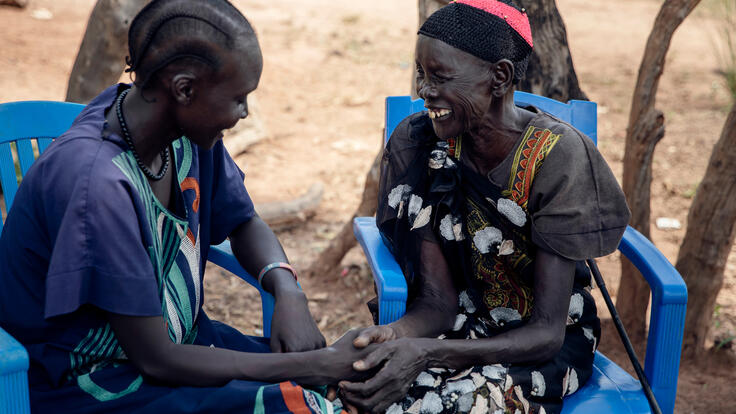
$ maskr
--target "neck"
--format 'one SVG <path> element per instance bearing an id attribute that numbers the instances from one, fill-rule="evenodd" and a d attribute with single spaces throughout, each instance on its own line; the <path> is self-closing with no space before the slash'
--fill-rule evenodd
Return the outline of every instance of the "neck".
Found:
<path id="1" fill-rule="evenodd" d="M 166 96 L 155 91 L 147 92 L 145 100 L 137 87 L 133 86 L 122 103 L 123 116 L 130 136 L 136 151 L 142 162 L 154 171 L 158 171 L 161 161 L 159 154 L 179 136 L 171 117 L 168 113 L 166 100 Z M 119 124 L 115 112 L 111 110 L 108 116 L 108 122 L 111 115 L 115 119 L 109 125 L 115 125 L 118 133 L 123 134 Z"/>
<path id="2" fill-rule="evenodd" d="M 467 133 L 466 149 L 465 153 L 478 173 L 485 175 L 502 162 L 513 148 L 529 117 L 514 105 L 513 92 L 509 92 L 501 98 L 493 98 L 490 103 L 488 109 L 478 124 Z"/>

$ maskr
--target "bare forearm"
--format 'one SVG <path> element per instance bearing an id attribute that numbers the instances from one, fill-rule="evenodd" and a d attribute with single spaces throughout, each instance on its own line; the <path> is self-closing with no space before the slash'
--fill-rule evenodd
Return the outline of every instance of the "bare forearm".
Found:
<path id="1" fill-rule="evenodd" d="M 234 379 L 251 380 L 267 382 L 278 382 L 290 380 L 306 384 L 325 384 L 330 382 L 322 367 L 318 366 L 320 359 L 314 352 L 288 353 L 246 353 L 225 349 L 194 345 L 172 344 L 162 354 L 138 363 L 140 370 L 148 376 L 162 382 L 179 385 L 198 386 L 217 386 L 222 385 Z"/>
<path id="2" fill-rule="evenodd" d="M 279 264 L 264 273 L 260 282 L 264 289 L 275 297 L 276 301 L 272 319 L 270 344 L 272 352 L 284 352 L 305 351 L 325 347 L 325 341 L 309 311 L 307 298 L 296 282 L 295 274 L 290 271 L 288 265 Z M 231 245 L 234 253 L 240 264 L 253 275 L 258 275 L 268 265 L 277 262 L 289 263 L 280 243 L 273 232 L 263 220 L 256 216 L 236 228 L 230 236 Z"/>
<path id="3" fill-rule="evenodd" d="M 452 307 L 452 304 L 444 304 L 438 306 L 418 298 L 410 307 L 407 312 L 403 317 L 389 325 L 396 333 L 397 337 L 435 337 L 447 331 L 452 328 L 457 310 L 457 306 Z"/>
<path id="4" fill-rule="evenodd" d="M 399 337 L 435 337 L 452 328 L 458 309 L 458 296 L 451 277 L 449 268 L 437 244 L 425 240 L 421 245 L 419 281 L 419 292 L 416 298 L 410 303 L 405 316 L 390 325 Z"/>
<path id="5" fill-rule="evenodd" d="M 483 364 L 506 363 L 527 363 L 543 361 L 551 358 L 558 352 L 564 341 L 567 316 L 575 271 L 575 263 L 551 253 L 538 249 L 535 265 L 534 298 L 535 302 L 531 319 L 524 325 L 491 338 L 472 340 L 451 340 L 428 343 L 428 359 L 438 366 L 459 368 Z"/>
<path id="6" fill-rule="evenodd" d="M 564 332 L 560 334 L 554 330 L 547 327 L 540 327 L 529 324 L 490 338 L 458 340 L 417 339 L 424 350 L 429 367 L 464 369 L 472 366 L 502 363 L 533 363 L 548 360 L 558 353 L 564 340 Z"/>
<path id="7" fill-rule="evenodd" d="M 244 269 L 254 276 L 258 274 L 263 267 L 274 262 L 289 262 L 279 241 L 271 229 L 261 218 L 257 216 L 236 228 L 230 236 L 231 245 L 235 256 Z M 298 289 L 293 276 L 287 269 L 275 268 L 267 273 L 263 280 L 264 289 L 275 296 L 284 291 L 291 292 Z"/>
<path id="8" fill-rule="evenodd" d="M 325 356 L 323 351 L 295 352 L 290 354 L 280 353 L 249 353 L 205 346 L 173 343 L 169 338 L 163 317 L 137 317 L 109 313 L 108 317 L 112 328 L 119 343 L 130 361 L 140 372 L 156 380 L 172 384 L 198 386 L 214 386 L 223 384 L 235 379 L 242 379 L 275 382 L 286 380 L 293 380 L 306 384 L 320 384 L 327 383 L 328 373 L 334 373 L 334 365 L 324 366 Z"/>

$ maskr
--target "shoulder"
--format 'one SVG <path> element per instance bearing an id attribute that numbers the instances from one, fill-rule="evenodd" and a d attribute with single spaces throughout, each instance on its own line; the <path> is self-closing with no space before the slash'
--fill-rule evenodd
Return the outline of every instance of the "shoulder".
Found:
<path id="1" fill-rule="evenodd" d="M 545 154 L 542 165 L 530 162 L 526 165 L 537 165 L 538 169 L 531 185 L 528 202 L 528 211 L 532 217 L 532 239 L 536 244 L 567 258 L 578 260 L 605 255 L 615 250 L 628 222 L 630 214 L 622 191 L 608 165 L 595 146 L 592 140 L 570 125 L 549 115 L 537 118 L 540 122 L 533 123 L 533 137 L 540 140 L 532 153 L 540 152 Z"/>
<path id="2" fill-rule="evenodd" d="M 123 86 L 116 85 L 108 88 L 89 103 L 76 118 L 70 128 L 56 139 L 36 162 L 41 169 L 49 169 L 61 176 L 73 175 L 79 178 L 92 174 L 98 176 L 106 177 L 106 168 L 112 165 L 110 161 L 124 150 L 124 144 L 115 136 L 107 136 L 105 113 L 106 109 L 112 105 L 118 89 Z M 47 178 L 53 179 L 56 175 Z"/>
<path id="3" fill-rule="evenodd" d="M 85 205 L 115 203 L 121 208 L 126 207 L 121 203 L 124 199 L 129 205 L 134 188 L 130 175 L 126 173 L 125 150 L 115 143 L 104 139 L 99 134 L 78 133 L 71 129 L 63 138 L 52 144 L 36 162 L 23 181 L 29 191 L 49 203 L 52 210 L 62 212 L 68 207 L 76 206 L 81 208 Z"/>
<path id="4" fill-rule="evenodd" d="M 122 171 L 116 164 L 116 160 L 122 156 L 125 152 L 121 146 L 114 142 L 103 138 L 100 131 L 95 134 L 77 134 L 71 130 L 51 145 L 48 149 L 38 160 L 39 166 L 46 170 L 51 170 L 59 176 L 73 176 L 77 179 L 88 176 L 101 179 L 109 178 L 111 176 L 119 177 Z"/>
<path id="5" fill-rule="evenodd" d="M 537 170 L 534 183 L 545 181 L 570 178 L 572 176 L 596 176 L 596 170 L 602 167 L 608 168 L 602 156 L 591 139 L 570 124 L 548 114 L 542 114 L 534 119 L 524 133 L 524 141 L 518 149 L 524 157 L 524 151 L 528 151 L 530 160 L 536 165 Z"/>
<path id="6" fill-rule="evenodd" d="M 534 119 L 530 125 L 534 138 L 540 138 L 542 137 L 553 140 L 553 144 L 549 150 L 549 155 L 559 158 L 567 158 L 571 156 L 579 157 L 584 156 L 591 150 L 597 152 L 594 141 L 570 124 L 559 119 L 551 115 L 544 113 Z"/>

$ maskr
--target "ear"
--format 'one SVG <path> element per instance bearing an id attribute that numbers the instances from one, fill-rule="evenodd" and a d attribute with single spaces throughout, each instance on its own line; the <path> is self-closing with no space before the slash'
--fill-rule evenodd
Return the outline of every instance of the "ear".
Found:
<path id="1" fill-rule="evenodd" d="M 176 102 L 183 105 L 189 105 L 191 102 L 195 94 L 195 85 L 196 76 L 190 72 L 180 72 L 171 77 L 170 92 Z"/>
<path id="2" fill-rule="evenodd" d="M 499 98 L 505 96 L 508 91 L 513 87 L 514 67 L 512 62 L 507 59 L 501 59 L 493 65 L 492 71 L 491 92 L 494 97 Z"/>

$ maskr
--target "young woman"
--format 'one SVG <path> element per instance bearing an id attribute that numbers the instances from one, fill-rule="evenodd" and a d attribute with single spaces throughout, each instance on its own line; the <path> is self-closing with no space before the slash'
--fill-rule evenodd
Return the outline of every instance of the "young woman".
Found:
<path id="1" fill-rule="evenodd" d="M 523 76 L 534 43 L 525 11 L 514 6 L 510 0 L 458 0 L 435 12 L 421 27 L 416 47 L 418 95 L 424 99 L 427 111 L 405 119 L 394 132 L 384 153 L 377 218 L 379 229 L 391 245 L 409 280 L 410 299 L 406 315 L 390 325 L 368 328 L 354 341 L 358 347 L 373 342 L 386 342 L 355 367 L 362 369 L 382 368 L 372 379 L 361 383 L 342 382 L 343 396 L 351 403 L 369 411 L 440 413 L 560 413 L 564 396 L 574 393 L 591 375 L 593 358 L 601 331 L 590 289 L 590 272 L 583 260 L 614 252 L 630 216 L 621 188 L 591 140 L 569 125 L 535 108 L 521 108 L 514 105 L 514 86 Z"/>
<path id="2" fill-rule="evenodd" d="M 221 133 L 248 115 L 247 96 L 257 87 L 262 69 L 262 55 L 254 31 L 243 15 L 226 0 L 153 0 L 136 17 L 129 28 L 129 69 L 136 77 L 132 85 L 119 84 L 104 91 L 86 107 L 68 131 L 55 141 L 26 174 L 0 237 L 0 325 L 27 347 L 31 360 L 29 375 L 31 401 L 33 412 L 157 412 L 328 412 L 330 405 L 321 395 L 294 384 L 323 385 L 354 376 L 351 363 L 365 353 L 352 347 L 350 336 L 329 349 L 315 324 L 278 240 L 268 226 L 257 216 L 243 182 L 244 176 L 223 147 Z M 276 297 L 271 341 L 244 336 L 229 326 L 210 320 L 202 309 L 204 264 L 210 245 L 222 242 L 229 237 L 237 260 Z"/>

